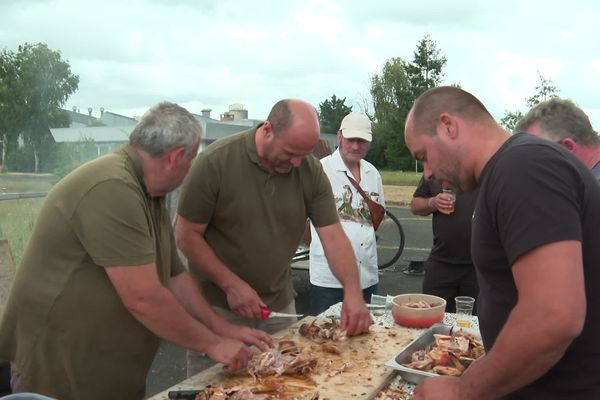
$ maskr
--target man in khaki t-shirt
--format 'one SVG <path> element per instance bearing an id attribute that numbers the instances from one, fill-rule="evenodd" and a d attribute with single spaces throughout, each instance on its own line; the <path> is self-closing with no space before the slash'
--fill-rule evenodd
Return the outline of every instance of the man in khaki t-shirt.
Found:
<path id="1" fill-rule="evenodd" d="M 229 320 L 274 332 L 294 321 L 277 319 L 262 321 L 260 308 L 265 306 L 274 311 L 294 313 L 295 309 L 290 263 L 302 236 L 307 218 L 311 219 L 324 245 L 327 258 L 334 273 L 343 285 L 345 293 L 342 311 L 342 326 L 351 335 L 367 331 L 372 321 L 362 297 L 354 253 L 339 221 L 329 182 L 318 160 L 310 155 L 319 138 L 319 125 L 315 109 L 307 103 L 299 100 L 282 100 L 273 107 L 267 120 L 256 128 L 217 141 L 202 152 L 194 163 L 180 196 L 176 233 L 178 245 L 190 262 L 190 269 L 197 279 L 208 300 L 218 312 Z M 188 361 L 188 376 L 194 366 Z"/>
<path id="2" fill-rule="evenodd" d="M 271 340 L 264 332 L 232 325 L 216 315 L 207 304 L 179 260 L 169 219 L 163 197 L 182 182 L 198 149 L 202 127 L 185 109 L 170 103 L 161 103 L 149 111 L 131 134 L 129 146 L 83 165 L 61 180 L 50 192 L 41 210 L 16 277 L 0 327 L 0 358 L 12 361 L 13 391 L 36 392 L 59 399 L 142 399 L 145 393 L 145 379 L 161 338 L 198 351 L 204 351 L 232 371 L 244 366 L 253 353 L 242 342 L 263 346 Z"/>

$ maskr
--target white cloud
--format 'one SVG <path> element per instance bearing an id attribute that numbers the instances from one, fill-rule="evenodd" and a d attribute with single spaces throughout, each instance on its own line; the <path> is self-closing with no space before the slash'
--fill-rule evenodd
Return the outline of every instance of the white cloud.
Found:
<path id="1" fill-rule="evenodd" d="M 524 99 L 531 95 L 538 78 L 537 71 L 554 82 L 564 96 L 574 99 L 584 108 L 597 116 L 600 109 L 600 48 L 595 42 L 600 14 L 600 4 L 590 0 L 580 0 L 577 7 L 554 0 L 483 2 L 472 0 L 432 0 L 426 3 L 385 0 L 354 2 L 335 0 L 263 1 L 223 0 L 213 2 L 154 0 L 0 0 L 0 46 L 12 50 L 24 42 L 45 42 L 70 62 L 73 72 L 80 76 L 79 90 L 65 106 L 77 105 L 82 109 L 104 107 L 108 110 L 125 114 L 132 110 L 139 113 L 158 101 L 166 99 L 188 105 L 196 112 L 205 107 L 213 109 L 213 116 L 224 112 L 230 103 L 245 104 L 251 117 L 264 117 L 274 102 L 285 97 L 301 97 L 317 105 L 334 94 L 357 106 L 369 95 L 369 76 L 380 69 L 386 59 L 397 56 L 411 61 L 417 42 L 428 32 L 448 60 L 445 83 L 457 83 L 481 98 L 494 115 L 502 115 L 505 109 L 525 109 Z"/>
<path id="2" fill-rule="evenodd" d="M 383 37 L 385 35 L 384 30 L 376 26 L 368 26 L 366 30 L 367 36 L 375 38 Z"/>
<path id="3" fill-rule="evenodd" d="M 305 33 L 314 34 L 330 42 L 336 42 L 338 36 L 343 30 L 343 25 L 338 17 L 341 9 L 329 1 L 325 0 L 310 0 L 304 8 L 300 9 L 295 12 L 297 25 L 301 33 Z"/>
<path id="4" fill-rule="evenodd" d="M 352 56 L 361 61 L 367 65 L 369 71 L 375 72 L 380 67 L 380 63 L 378 59 L 374 55 L 372 51 L 368 48 L 360 48 L 356 47 L 349 50 Z"/>

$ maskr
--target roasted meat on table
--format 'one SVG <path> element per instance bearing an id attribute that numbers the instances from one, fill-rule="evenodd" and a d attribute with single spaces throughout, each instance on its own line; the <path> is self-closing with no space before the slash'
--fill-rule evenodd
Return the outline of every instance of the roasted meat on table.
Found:
<path id="1" fill-rule="evenodd" d="M 247 370 L 255 379 L 268 376 L 293 375 L 303 376 L 315 371 L 318 364 L 318 358 L 299 348 L 294 341 L 290 340 L 275 342 L 276 346 L 263 352 L 257 354 L 248 362 Z"/>
<path id="2" fill-rule="evenodd" d="M 464 371 L 472 362 L 485 354 L 483 343 L 473 335 L 460 330 L 456 333 L 449 335 L 434 334 L 435 344 L 432 348 L 415 351 L 412 355 L 411 362 L 407 364 L 402 364 L 406 367 L 423 371 L 431 372 L 443 375 L 460 376 Z"/>
<path id="3" fill-rule="evenodd" d="M 322 343 L 328 341 L 341 341 L 347 339 L 346 331 L 341 330 L 339 321 L 335 319 L 332 319 L 317 325 L 317 320 L 313 320 L 311 324 L 305 323 L 300 326 L 298 331 L 300 335 L 318 343 Z"/>

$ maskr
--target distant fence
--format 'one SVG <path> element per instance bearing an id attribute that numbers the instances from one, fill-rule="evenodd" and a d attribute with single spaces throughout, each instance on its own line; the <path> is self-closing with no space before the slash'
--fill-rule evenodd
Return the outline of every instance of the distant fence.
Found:
<path id="1" fill-rule="evenodd" d="M 0 201 L 7 200 L 14 200 L 32 198 L 42 198 L 47 196 L 48 192 L 25 192 L 23 193 L 0 193 Z"/>

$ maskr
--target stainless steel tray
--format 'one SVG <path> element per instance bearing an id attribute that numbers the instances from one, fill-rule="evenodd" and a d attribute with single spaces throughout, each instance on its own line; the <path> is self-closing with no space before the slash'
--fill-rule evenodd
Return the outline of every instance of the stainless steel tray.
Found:
<path id="1" fill-rule="evenodd" d="M 405 348 L 393 358 L 384 365 L 387 367 L 397 370 L 400 376 L 406 381 L 415 384 L 419 383 L 426 378 L 440 376 L 435 373 L 422 371 L 406 367 L 401 364 L 410 363 L 412 355 L 415 351 L 424 349 L 435 344 L 434 334 L 450 335 L 452 331 L 456 331 L 461 329 L 465 332 L 473 334 L 477 337 L 481 337 L 479 331 L 472 329 L 459 328 L 451 325 L 439 324 L 435 324 L 415 339 Z"/>

